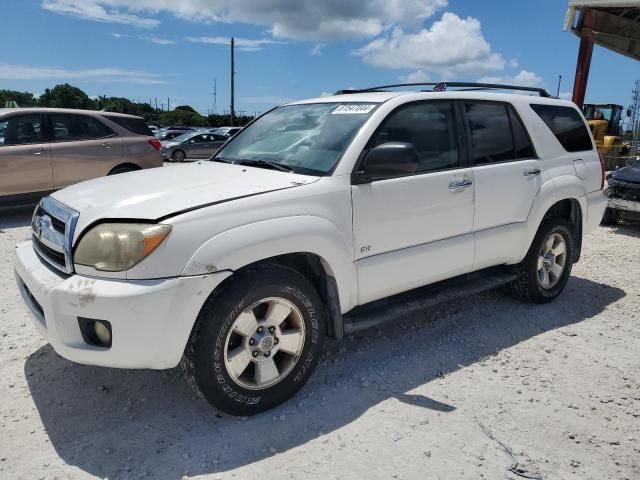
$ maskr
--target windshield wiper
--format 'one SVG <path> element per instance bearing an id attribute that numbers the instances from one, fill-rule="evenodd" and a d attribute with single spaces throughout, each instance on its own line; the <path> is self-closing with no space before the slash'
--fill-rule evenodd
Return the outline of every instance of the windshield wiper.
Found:
<path id="1" fill-rule="evenodd" d="M 256 167 L 261 168 L 269 168 L 285 172 L 291 172 L 293 169 L 287 166 L 273 162 L 262 160 L 243 159 L 241 160 L 237 160 L 232 163 L 243 165 Z"/>

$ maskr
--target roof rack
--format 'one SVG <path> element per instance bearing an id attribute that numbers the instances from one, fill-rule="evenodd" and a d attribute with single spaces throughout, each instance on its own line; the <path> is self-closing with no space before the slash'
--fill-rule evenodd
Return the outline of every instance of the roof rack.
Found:
<path id="1" fill-rule="evenodd" d="M 364 93 L 384 91 L 385 89 L 402 87 L 429 86 L 433 87 L 431 91 L 436 92 L 442 92 L 447 91 L 449 87 L 460 88 L 466 88 L 469 90 L 506 90 L 523 91 L 536 93 L 541 97 L 554 98 L 544 88 L 513 85 L 486 83 L 466 82 L 434 82 L 430 83 L 409 83 L 385 85 L 363 89 L 352 89 L 338 90 L 335 95 L 351 94 L 356 93 Z"/>

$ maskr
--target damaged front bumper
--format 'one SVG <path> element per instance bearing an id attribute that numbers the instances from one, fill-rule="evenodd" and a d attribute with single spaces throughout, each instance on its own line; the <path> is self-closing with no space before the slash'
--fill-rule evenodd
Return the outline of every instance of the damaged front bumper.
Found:
<path id="1" fill-rule="evenodd" d="M 18 287 L 36 327 L 59 355 L 77 363 L 122 368 L 143 368 L 162 369 L 175 367 L 179 362 L 196 318 L 209 294 L 230 272 L 219 272 L 214 274 L 149 280 L 119 280 L 87 277 L 80 275 L 64 275 L 52 269 L 40 259 L 29 241 L 17 245 L 14 258 L 15 275 Z M 93 346 L 85 339 L 79 321 L 90 319 L 109 322 L 112 329 L 112 341 L 109 348 Z"/>

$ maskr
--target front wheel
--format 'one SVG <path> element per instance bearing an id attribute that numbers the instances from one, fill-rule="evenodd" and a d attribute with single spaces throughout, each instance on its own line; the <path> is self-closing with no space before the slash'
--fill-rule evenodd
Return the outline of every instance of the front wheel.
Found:
<path id="1" fill-rule="evenodd" d="M 221 411 L 234 415 L 248 416 L 269 409 L 286 401 L 304 385 L 320 359 L 325 331 L 324 306 L 312 284 L 296 271 L 279 266 L 255 267 L 241 273 L 217 294 L 212 295 L 204 305 L 195 325 L 181 363 L 186 378 L 196 392 Z"/>
<path id="2" fill-rule="evenodd" d="M 570 227 L 565 220 L 558 218 L 551 218 L 544 221 L 539 229 L 525 258 L 518 266 L 518 277 L 511 285 L 511 292 L 517 297 L 537 303 L 547 303 L 555 299 L 563 291 L 571 272 L 573 262 L 574 242 Z"/>

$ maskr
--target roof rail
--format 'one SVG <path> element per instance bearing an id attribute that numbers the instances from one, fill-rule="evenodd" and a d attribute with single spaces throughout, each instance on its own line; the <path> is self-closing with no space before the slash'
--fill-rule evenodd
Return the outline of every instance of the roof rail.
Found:
<path id="1" fill-rule="evenodd" d="M 362 89 L 352 89 L 338 90 L 335 95 L 376 92 L 391 88 L 421 86 L 431 86 L 433 92 L 440 92 L 447 91 L 449 87 L 460 88 L 464 87 L 473 90 L 506 90 L 523 91 L 536 93 L 541 97 L 554 98 L 544 88 L 513 85 L 487 83 L 467 82 L 431 82 L 429 83 L 407 83 L 386 85 Z"/>

